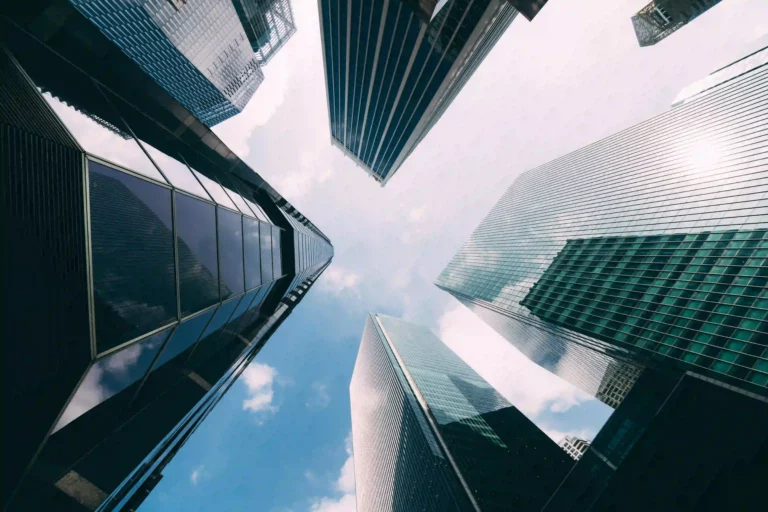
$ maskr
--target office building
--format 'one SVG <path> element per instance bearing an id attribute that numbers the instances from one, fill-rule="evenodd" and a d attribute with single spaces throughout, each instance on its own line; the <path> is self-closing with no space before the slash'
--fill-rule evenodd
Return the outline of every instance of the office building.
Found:
<path id="1" fill-rule="evenodd" d="M 648 369 L 644 372 L 624 401 L 612 415 L 543 509 L 543 512 L 591 512 L 665 510 L 685 511 L 706 510 L 751 510 L 763 500 L 765 478 L 768 473 L 765 463 L 768 452 L 768 399 L 693 373 L 664 373 Z"/>
<path id="2" fill-rule="evenodd" d="M 366 323 L 350 387 L 357 508 L 368 511 L 412 511 L 540 510 L 574 462 L 551 440 L 427 329 L 388 316 L 371 314 Z"/>
<path id="3" fill-rule="evenodd" d="M 218 138 L 77 11 L 63 18 L 50 17 L 49 6 L 19 1 L 15 16 L 3 16 L 0 47 L 0 171 L 3 177 L 2 214 L 8 228 L 3 233 L 4 340 L 17 340 L 3 344 L 3 399 L 5 418 L 3 441 L 3 509 L 75 511 L 135 508 L 159 480 L 167 463 L 305 295 L 333 257 L 333 246 L 321 231 L 233 153 Z"/>
<path id="4" fill-rule="evenodd" d="M 292 8 L 289 0 L 233 0 L 233 4 L 239 18 L 259 64 L 264 65 L 282 48 L 287 41 L 296 31 Z"/>
<path id="5" fill-rule="evenodd" d="M 460 0 L 431 2 L 395 0 L 318 0 L 328 101 L 331 142 L 383 186 L 387 182 L 442 115 L 518 13 L 512 5 L 503 0 Z"/>
<path id="6" fill-rule="evenodd" d="M 566 436 L 557 444 L 572 458 L 578 461 L 590 445 L 589 441 L 573 436 Z"/>
<path id="7" fill-rule="evenodd" d="M 761 50 L 687 87 L 667 112 L 520 175 L 435 281 L 437 285 L 464 303 L 535 362 L 615 407 L 609 389 L 628 389 L 643 367 L 654 366 L 690 370 L 760 394 L 768 392 L 768 209 L 768 138 L 762 116 L 768 101 L 768 49 Z"/>
<path id="8" fill-rule="evenodd" d="M 653 0 L 632 17 L 632 22 L 638 42 L 641 47 L 653 45 L 664 39 L 696 18 L 711 8 L 720 3 L 721 0 Z"/>
<path id="9" fill-rule="evenodd" d="M 142 0 L 138 2 L 118 2 L 107 0 L 70 0 L 73 6 L 90 21 L 150 77 L 206 126 L 210 127 L 241 112 L 264 79 L 257 56 L 254 52 L 232 2 L 213 0 Z"/>

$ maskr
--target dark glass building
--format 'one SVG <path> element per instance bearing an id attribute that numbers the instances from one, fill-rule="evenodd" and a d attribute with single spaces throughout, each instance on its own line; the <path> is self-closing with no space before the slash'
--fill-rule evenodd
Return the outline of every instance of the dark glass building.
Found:
<path id="1" fill-rule="evenodd" d="M 696 18 L 711 8 L 720 3 L 721 0 L 653 0 L 632 17 L 632 22 L 639 45 L 643 47 L 653 45 L 664 39 Z"/>
<path id="2" fill-rule="evenodd" d="M 70 0 L 71 4 L 185 108 L 206 125 L 210 127 L 242 111 L 264 78 L 257 56 L 253 50 L 232 2 L 216 0 L 144 0 L 140 2 L 122 2 L 107 0 Z M 56 17 L 62 17 L 61 7 L 57 5 Z"/>
<path id="3" fill-rule="evenodd" d="M 762 395 L 768 394 L 768 218 L 768 137 L 763 116 L 768 102 L 768 50 L 764 49 L 720 70 L 684 90 L 670 111 L 525 173 L 516 180 L 437 279 L 436 285 L 459 299 L 538 364 L 616 407 L 643 366 L 693 371 Z"/>
<path id="4" fill-rule="evenodd" d="M 319 0 L 320 19 L 328 100 L 331 141 L 383 186 L 438 120 L 518 13 L 511 4 L 503 0 L 452 0 L 445 2 L 386 0 Z"/>
<path id="5" fill-rule="evenodd" d="M 162 476 L 164 466 L 225 393 L 330 262 L 334 251 L 327 237 L 239 159 L 218 138 L 77 11 L 64 2 L 55 5 L 71 11 L 62 18 L 51 16 L 51 5 L 19 1 L 13 16 L 3 16 L 0 45 L 0 173 L 3 177 L 2 212 L 8 230 L 3 230 L 3 339 L 3 400 L 6 422 L 3 433 L 3 510 L 106 510 L 135 508 Z"/>
<path id="6" fill-rule="evenodd" d="M 256 56 L 257 62 L 261 65 L 266 64 L 296 31 L 292 8 L 289 0 L 233 0 L 233 5 L 242 24 L 246 35 Z"/>
<path id="7" fill-rule="evenodd" d="M 370 314 L 366 324 L 350 387 L 357 504 L 359 510 L 382 511 L 521 510 L 539 510 L 574 464 L 569 456 L 427 329 L 387 316 Z"/>

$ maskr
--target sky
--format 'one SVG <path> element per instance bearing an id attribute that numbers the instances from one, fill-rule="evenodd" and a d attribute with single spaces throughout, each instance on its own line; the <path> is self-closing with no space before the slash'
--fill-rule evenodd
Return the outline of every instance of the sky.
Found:
<path id="1" fill-rule="evenodd" d="M 516 349 L 446 293 L 433 286 L 433 281 L 518 174 L 666 111 L 682 87 L 768 43 L 768 3 L 763 0 L 727 0 L 654 47 L 639 48 L 629 18 L 648 2 L 644 0 L 550 0 L 532 23 L 518 16 L 435 127 L 383 189 L 330 143 L 323 63 L 316 0 L 292 0 L 298 32 L 264 69 L 265 80 L 243 112 L 213 129 L 226 144 L 330 237 L 336 250 L 332 264 L 169 466 L 141 510 L 256 510 L 270 512 L 350 512 L 355 510 L 353 460 L 350 436 L 349 384 L 367 312 L 385 313 L 427 326 L 556 442 L 568 433 L 591 439 L 610 415 L 611 409 L 527 360 Z"/>

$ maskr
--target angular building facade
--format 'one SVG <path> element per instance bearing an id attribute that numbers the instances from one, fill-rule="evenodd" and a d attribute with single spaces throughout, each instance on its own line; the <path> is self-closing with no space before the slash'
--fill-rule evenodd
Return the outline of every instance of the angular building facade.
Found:
<path id="1" fill-rule="evenodd" d="M 516 180 L 436 280 L 437 286 L 454 295 L 538 364 L 616 407 L 609 389 L 628 389 L 643 367 L 654 365 L 698 372 L 763 395 L 768 389 L 768 190 L 768 134 L 763 112 L 768 103 L 768 69 L 764 50 L 734 64 L 740 72 L 724 68 L 688 90 L 670 111 L 525 173 Z"/>
<path id="2" fill-rule="evenodd" d="M 212 126 L 241 112 L 263 80 L 263 73 L 232 2 L 213 0 L 146 0 L 126 2 L 103 0 L 70 0 L 75 7 L 176 100 L 207 126 Z"/>
<path id="3" fill-rule="evenodd" d="M 539 510 L 573 465 L 572 459 L 427 329 L 388 316 L 371 314 L 366 323 L 350 387 L 357 507 L 365 511 Z"/>
<path id="4" fill-rule="evenodd" d="M 452 0 L 448 2 L 410 2 L 398 0 L 318 0 L 329 113 L 331 141 L 383 186 L 439 119 L 517 14 L 516 10 L 505 0 Z"/>
<path id="5" fill-rule="evenodd" d="M 162 476 L 162 469 L 300 301 L 331 260 L 334 248 L 324 234 L 246 165 L 209 130 L 76 11 L 62 21 L 26 1 L 15 18 L 3 17 L 0 48 L 0 169 L 3 177 L 2 208 L 10 229 L 3 232 L 3 252 L 4 340 L 19 340 L 3 344 L 3 400 L 6 416 L 15 418 L 3 429 L 3 510 L 107 510 L 135 508 Z"/>
<path id="6" fill-rule="evenodd" d="M 653 45 L 664 39 L 696 18 L 711 8 L 720 3 L 721 0 L 653 0 L 636 14 L 632 18 L 632 22 L 639 45 L 643 47 Z"/>
<path id="7" fill-rule="evenodd" d="M 289 0 L 233 0 L 234 7 L 243 26 L 246 35 L 260 65 L 265 65 L 287 41 L 296 31 L 292 8 Z"/>
<path id="8" fill-rule="evenodd" d="M 591 442 L 574 436 L 566 436 L 557 444 L 572 458 L 578 461 L 588 448 Z"/>

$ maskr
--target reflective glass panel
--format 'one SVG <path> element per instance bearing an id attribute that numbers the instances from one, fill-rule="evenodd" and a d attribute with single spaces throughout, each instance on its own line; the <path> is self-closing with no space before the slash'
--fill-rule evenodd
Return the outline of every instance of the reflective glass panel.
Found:
<path id="1" fill-rule="evenodd" d="M 91 409 L 143 378 L 170 331 L 169 328 L 130 345 L 114 353 L 108 355 L 93 363 L 53 431 L 57 431 Z"/>
<path id="2" fill-rule="evenodd" d="M 217 203 L 237 211 L 237 209 L 233 202 L 232 202 L 219 184 L 193 169 L 193 171 L 200 180 L 210 195 Z"/>
<path id="3" fill-rule="evenodd" d="M 238 214 L 219 208 L 218 213 L 218 226 L 220 269 L 220 291 L 222 300 L 244 291 L 243 245 L 242 216 Z"/>
<path id="4" fill-rule="evenodd" d="M 262 278 L 263 282 L 267 282 L 272 281 L 273 277 L 272 270 L 271 225 L 262 223 L 260 225 L 261 249 L 261 262 Z"/>
<path id="5" fill-rule="evenodd" d="M 266 216 L 259 206 L 255 203 L 244 196 L 241 196 L 251 209 L 257 218 L 262 221 L 267 222 L 268 220 Z"/>
<path id="6" fill-rule="evenodd" d="M 239 193 L 235 192 L 231 187 L 223 187 L 230 198 L 236 204 L 237 208 L 243 213 L 247 215 L 253 216 L 254 215 L 252 211 L 245 202 Z"/>
<path id="7" fill-rule="evenodd" d="M 207 200 L 211 199 L 187 166 L 179 160 L 164 153 L 145 142 L 141 141 L 141 144 L 146 150 L 150 156 L 174 186 Z"/>
<path id="8" fill-rule="evenodd" d="M 259 222 L 247 217 L 243 219 L 244 229 L 245 277 L 246 275 L 246 289 L 251 289 L 261 284 L 260 248 L 259 243 Z"/>
<path id="9" fill-rule="evenodd" d="M 89 160 L 91 232 L 97 346 L 99 353 L 142 335 L 177 319 L 176 292 L 170 190 Z"/>
<path id="10" fill-rule="evenodd" d="M 177 193 L 176 198 L 176 230 L 177 236 L 181 303 L 182 317 L 210 306 L 219 301 L 219 287 L 216 230 L 216 214 L 214 205 Z"/>
<path id="11" fill-rule="evenodd" d="M 281 258 L 280 249 L 280 242 L 281 230 L 275 226 L 272 227 L 273 245 L 273 265 L 274 279 L 282 276 Z"/>
<path id="12" fill-rule="evenodd" d="M 200 340 L 201 344 L 210 336 L 227 323 L 233 312 L 240 302 L 240 299 L 235 299 L 221 305 L 216 312 L 213 318 L 206 328 Z"/>
<path id="13" fill-rule="evenodd" d="M 85 151 L 99 157 L 151 178 L 165 183 L 163 177 L 131 135 L 129 131 L 115 115 L 110 123 L 94 115 L 89 115 L 65 104 L 47 92 L 42 95 Z M 101 95 L 94 87 L 93 95 Z"/>
<path id="14" fill-rule="evenodd" d="M 196 316 L 181 323 L 175 330 L 168 341 L 153 368 L 153 371 L 179 355 L 196 342 L 204 329 L 215 312 L 215 308 L 209 311 Z"/>
<path id="15" fill-rule="evenodd" d="M 238 306 L 235 310 L 229 322 L 229 325 L 233 325 L 233 322 L 241 317 L 249 308 L 254 299 L 258 293 L 258 290 L 252 290 L 243 297 Z"/>

